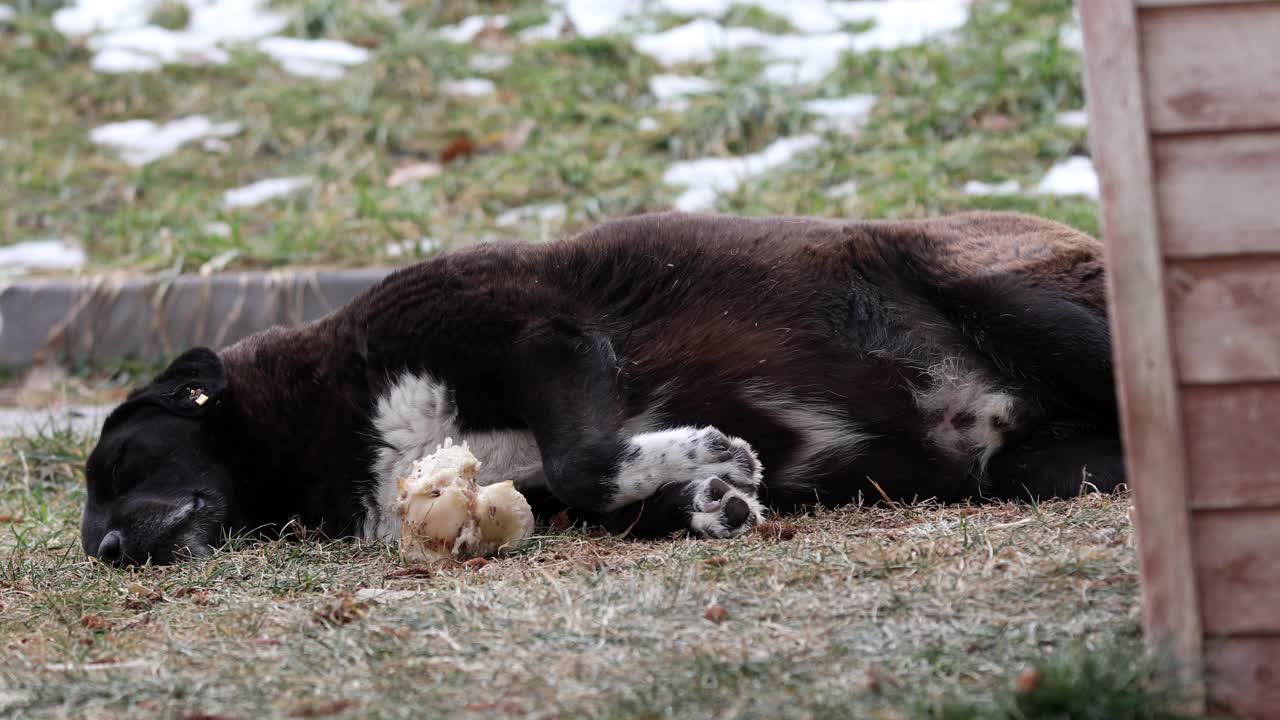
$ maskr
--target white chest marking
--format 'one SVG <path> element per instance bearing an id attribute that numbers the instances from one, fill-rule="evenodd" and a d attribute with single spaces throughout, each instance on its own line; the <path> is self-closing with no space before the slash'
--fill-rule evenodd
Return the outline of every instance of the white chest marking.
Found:
<path id="1" fill-rule="evenodd" d="M 373 420 L 374 429 L 385 446 L 379 449 L 373 467 L 378 489 L 367 503 L 363 535 L 366 540 L 396 541 L 399 536 L 399 518 L 396 510 L 397 478 L 408 476 L 414 461 L 432 452 L 450 436 L 457 445 L 465 442 L 482 462 L 476 480 L 483 485 L 512 479 L 519 489 L 544 484 L 541 457 L 532 433 L 525 431 L 461 432 L 458 422 L 458 411 L 445 384 L 427 375 L 406 374 L 395 381 L 378 401 Z"/>

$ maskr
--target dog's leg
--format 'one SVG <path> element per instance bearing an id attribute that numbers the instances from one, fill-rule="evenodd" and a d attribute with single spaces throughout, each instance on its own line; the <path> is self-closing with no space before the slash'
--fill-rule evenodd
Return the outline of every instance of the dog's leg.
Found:
<path id="1" fill-rule="evenodd" d="M 623 429 L 626 412 L 618 365 L 606 338 L 580 336 L 575 340 L 549 338 L 526 350 L 524 389 L 518 401 L 522 415 L 538 441 L 548 487 L 558 499 L 574 508 L 605 516 L 660 494 L 650 514 L 655 526 L 686 529 L 704 537 L 730 537 L 744 532 L 761 519 L 764 510 L 757 496 L 762 470 L 752 448 L 742 439 L 729 437 L 713 427 L 682 427 L 630 434 Z"/>
<path id="2" fill-rule="evenodd" d="M 1023 439 L 997 452 L 987 465 L 988 486 L 983 493 L 987 496 L 1011 500 L 1043 500 L 1072 497 L 1090 491 L 1109 493 L 1125 482 L 1126 476 L 1121 442 L 1113 433 L 1070 422 L 1045 422 Z"/>

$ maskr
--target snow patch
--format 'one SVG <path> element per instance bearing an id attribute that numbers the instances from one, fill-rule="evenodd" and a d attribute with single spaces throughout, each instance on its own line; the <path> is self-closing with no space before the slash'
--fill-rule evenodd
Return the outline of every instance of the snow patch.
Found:
<path id="1" fill-rule="evenodd" d="M 1052 195 L 1082 195 L 1097 199 L 1099 195 L 1099 181 L 1092 160 L 1085 156 L 1074 156 L 1053 166 L 1043 178 L 1037 187 L 1037 193 Z"/>
<path id="2" fill-rule="evenodd" d="M 242 208 L 251 207 L 273 199 L 291 194 L 310 185 L 313 181 L 312 177 L 300 176 L 261 180 L 243 187 L 225 191 L 223 197 L 225 206 L 229 208 Z"/>
<path id="3" fill-rule="evenodd" d="M 662 32 L 637 36 L 634 41 L 636 48 L 666 66 L 709 61 L 718 53 L 750 48 L 760 50 L 771 62 L 765 73 L 765 80 L 777 83 L 811 83 L 820 80 L 836 68 L 843 53 L 881 49 L 886 50 L 918 44 L 961 26 L 968 18 L 968 0 L 885 0 L 850 2 L 780 2 L 774 3 L 785 17 L 797 19 L 796 25 L 810 32 L 803 34 L 773 34 L 746 27 L 725 27 L 712 19 L 700 18 Z M 837 31 L 844 23 L 872 23 L 868 30 L 855 33 Z"/>
<path id="4" fill-rule="evenodd" d="M 231 58 L 224 46 L 258 40 L 258 49 L 278 61 L 286 72 L 301 76 L 325 79 L 337 78 L 350 66 L 367 61 L 369 51 L 337 40 L 306 40 L 275 35 L 289 24 L 288 14 L 269 10 L 267 0 L 184 0 L 190 14 L 187 28 L 173 30 L 148 24 L 149 15 L 158 5 L 157 0 L 80 0 L 76 4 L 60 9 L 53 14 L 53 24 L 57 30 L 71 37 L 88 37 L 88 47 L 95 52 L 90 64 L 95 71 L 106 73 L 128 73 L 153 71 L 170 64 L 226 64 Z"/>
<path id="5" fill-rule="evenodd" d="M 492 15 L 490 16 L 471 16 L 454 25 L 440 27 L 438 33 L 447 41 L 459 44 L 467 43 L 473 40 L 485 29 L 491 27 L 497 29 L 505 28 L 510 20 L 506 15 Z"/>
<path id="6" fill-rule="evenodd" d="M 89 137 L 92 142 L 114 148 L 123 160 L 131 166 L 142 166 L 173 153 L 183 145 L 196 140 L 235 136 L 243 127 L 237 122 L 214 123 L 202 115 L 192 115 L 161 124 L 145 119 L 138 119 L 107 124 L 90 130 Z"/>
<path id="7" fill-rule="evenodd" d="M 827 188 L 823 194 L 828 199 L 842 199 L 855 196 L 857 192 L 857 184 L 855 180 L 849 180 Z"/>
<path id="8" fill-rule="evenodd" d="M 963 190 L 965 194 L 976 196 L 1007 195 L 1016 194 L 1021 193 L 1021 187 L 1018 181 L 1014 180 L 1009 180 L 999 183 L 991 183 L 975 180 L 970 180 L 964 185 Z"/>
<path id="9" fill-rule="evenodd" d="M 635 12 L 637 3 L 633 1 L 623 0 L 564 0 L 564 11 L 579 36 L 591 38 L 600 36 L 616 30 L 624 19 Z"/>
<path id="10" fill-rule="evenodd" d="M 12 21 L 16 16 L 16 12 L 13 7 L 6 4 L 0 4 L 0 23 L 6 23 Z"/>
<path id="11" fill-rule="evenodd" d="M 1056 119 L 1057 124 L 1070 128 L 1088 128 L 1088 115 L 1086 110 L 1075 110 L 1060 113 Z"/>
<path id="12" fill-rule="evenodd" d="M 430 237 L 423 237 L 415 241 L 409 240 L 388 244 L 385 249 L 388 256 L 397 258 L 409 255 L 429 255 L 441 249 L 442 245 L 438 240 Z"/>
<path id="13" fill-rule="evenodd" d="M 714 92 L 718 87 L 718 83 L 700 77 L 664 74 L 660 74 L 650 78 L 649 84 L 650 92 L 657 100 L 660 107 L 675 111 L 682 111 L 688 108 L 688 97 Z"/>
<path id="14" fill-rule="evenodd" d="M 517 35 L 521 41 L 532 42 L 547 40 L 554 40 L 560 38 L 565 28 L 566 16 L 561 11 L 554 11 L 547 22 L 541 25 L 526 28 Z"/>
<path id="15" fill-rule="evenodd" d="M 489 95 L 495 92 L 496 88 L 495 84 L 490 80 L 482 78 L 465 78 L 467 79 L 445 81 L 441 86 L 441 90 L 447 95 L 461 97 L 477 97 Z"/>
<path id="16" fill-rule="evenodd" d="M 795 156 L 818 145 L 820 140 L 816 134 L 777 139 L 758 153 L 733 158 L 709 158 L 675 163 L 663 174 L 663 181 L 671 185 L 688 188 L 676 199 L 675 208 L 686 211 L 703 211 L 713 209 L 718 194 L 735 191 L 743 181 L 762 175 L 771 170 L 789 163 Z"/>
<path id="17" fill-rule="evenodd" d="M 56 239 L 47 239 L 21 242 L 7 246 L 0 246 L 0 272 L 20 274 L 29 270 L 72 270 L 82 267 L 86 261 L 86 255 L 78 245 L 69 241 Z"/>
<path id="18" fill-rule="evenodd" d="M 478 54 L 472 56 L 467 64 L 473 71 L 484 73 L 498 72 L 509 67 L 512 61 L 511 57 L 507 55 L 493 54 Z"/>
<path id="19" fill-rule="evenodd" d="M 368 61 L 370 54 L 368 50 L 342 41 L 323 39 L 312 40 L 276 36 L 263 39 L 258 44 L 259 50 L 276 60 L 286 72 L 299 76 L 330 80 L 340 78 L 347 68 Z"/>
<path id="20" fill-rule="evenodd" d="M 873 95 L 860 94 L 839 98 L 817 99 L 806 102 L 804 107 L 808 112 L 821 118 L 820 129 L 836 129 L 849 132 L 859 129 L 864 125 L 876 103 L 877 97 Z"/>

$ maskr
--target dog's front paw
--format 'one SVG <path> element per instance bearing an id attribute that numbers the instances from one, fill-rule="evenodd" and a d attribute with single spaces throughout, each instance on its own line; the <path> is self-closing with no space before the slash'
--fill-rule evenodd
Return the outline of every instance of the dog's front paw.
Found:
<path id="1" fill-rule="evenodd" d="M 714 476 L 696 483 L 693 489 L 693 503 L 689 527 L 694 533 L 704 537 L 719 538 L 731 538 L 743 534 L 762 521 L 765 515 L 765 509 L 756 496 L 754 489 L 746 490 L 740 486 L 735 487 L 720 477 Z"/>
<path id="2" fill-rule="evenodd" d="M 709 426 L 692 432 L 689 439 L 690 447 L 688 457 L 695 465 L 695 480 L 705 481 L 714 476 L 754 496 L 762 478 L 762 468 L 753 448 L 743 439 L 729 436 L 714 427 Z"/>

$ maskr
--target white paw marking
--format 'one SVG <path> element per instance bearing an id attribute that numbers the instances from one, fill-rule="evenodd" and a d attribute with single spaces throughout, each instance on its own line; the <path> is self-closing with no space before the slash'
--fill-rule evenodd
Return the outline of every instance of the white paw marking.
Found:
<path id="1" fill-rule="evenodd" d="M 650 433 L 643 433 L 632 436 L 615 479 L 615 493 L 607 509 L 614 510 L 650 497 L 661 487 L 670 483 L 706 482 L 715 476 L 754 496 L 762 477 L 762 468 L 751 446 L 742 439 L 728 436 L 713 427 L 682 427 Z"/>
<path id="2" fill-rule="evenodd" d="M 731 538 L 743 534 L 762 521 L 767 512 L 753 490 L 745 490 L 729 486 L 714 477 L 696 483 L 690 526 L 692 531 L 704 537 L 719 538 Z"/>

